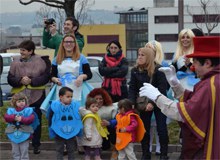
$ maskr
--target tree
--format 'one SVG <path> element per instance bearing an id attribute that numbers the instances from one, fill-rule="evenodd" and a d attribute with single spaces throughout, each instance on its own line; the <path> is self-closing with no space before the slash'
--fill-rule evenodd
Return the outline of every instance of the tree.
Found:
<path id="1" fill-rule="evenodd" d="M 65 12 L 67 17 L 71 17 L 76 18 L 75 15 L 75 6 L 77 1 L 78 3 L 82 5 L 78 5 L 77 8 L 80 11 L 84 10 L 85 6 L 86 6 L 90 4 L 94 4 L 95 0 L 19 0 L 19 2 L 23 5 L 28 5 L 34 2 L 42 3 L 48 6 L 60 9 L 63 9 Z"/>
<path id="2" fill-rule="evenodd" d="M 217 27 L 220 21 L 220 12 L 217 3 L 214 3 L 213 6 L 215 9 L 216 14 L 213 15 L 209 14 L 209 12 L 208 8 L 211 2 L 211 0 L 199 0 L 199 2 L 201 7 L 202 15 L 204 16 L 197 16 L 193 15 L 192 11 L 192 7 L 190 10 L 190 8 L 187 4 L 187 11 L 189 14 L 189 15 L 193 17 L 193 21 L 194 21 L 197 28 L 201 30 L 202 30 L 202 24 L 204 23 L 208 33 L 207 32 L 207 36 L 208 34 L 209 36 L 213 29 Z M 199 24 L 200 22 L 200 26 Z"/>
<path id="3" fill-rule="evenodd" d="M 55 8 L 55 9 L 49 6 L 45 5 L 41 5 L 40 9 L 36 12 L 35 23 L 34 25 L 43 27 L 44 26 L 43 21 L 44 18 L 48 19 L 51 18 L 55 19 L 56 22 L 58 27 L 58 32 L 61 33 L 63 24 L 65 19 L 65 15 L 64 10 L 58 9 L 60 8 Z"/>

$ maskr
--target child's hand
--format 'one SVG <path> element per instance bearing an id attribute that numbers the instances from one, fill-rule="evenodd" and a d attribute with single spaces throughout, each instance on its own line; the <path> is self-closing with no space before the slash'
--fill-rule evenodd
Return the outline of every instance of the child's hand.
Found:
<path id="1" fill-rule="evenodd" d="M 154 106 L 150 103 L 148 103 L 146 107 L 145 111 L 152 111 L 154 108 Z"/>
<path id="2" fill-rule="evenodd" d="M 101 126 L 104 127 L 111 125 L 110 124 L 110 122 L 106 120 L 102 120 L 101 122 Z"/>
<path id="3" fill-rule="evenodd" d="M 120 127 L 119 132 L 126 132 L 126 128 L 121 128 Z"/>
<path id="4" fill-rule="evenodd" d="M 22 118 L 21 116 L 15 116 L 15 121 L 20 122 Z"/>

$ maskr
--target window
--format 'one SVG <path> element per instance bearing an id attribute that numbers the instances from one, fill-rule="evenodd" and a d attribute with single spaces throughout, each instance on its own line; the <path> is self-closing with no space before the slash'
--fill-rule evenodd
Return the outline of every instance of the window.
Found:
<path id="1" fill-rule="evenodd" d="M 205 22 L 209 23 L 213 23 L 216 22 L 220 20 L 220 15 L 214 14 L 209 14 L 211 15 L 207 15 L 207 21 L 204 19 L 206 18 L 205 15 L 193 15 L 193 23 L 207 23 Z"/>
<path id="2" fill-rule="evenodd" d="M 3 66 L 10 66 L 11 62 L 12 62 L 12 58 L 10 57 L 3 57 Z"/>
<path id="3" fill-rule="evenodd" d="M 156 34 L 155 36 L 155 40 L 159 41 L 160 42 L 176 42 L 178 39 L 178 34 Z"/>
<path id="4" fill-rule="evenodd" d="M 137 50 L 127 50 L 126 54 L 126 58 L 130 61 L 135 61 L 137 58 Z"/>
<path id="5" fill-rule="evenodd" d="M 178 16 L 173 16 L 175 15 L 171 16 L 155 16 L 155 23 L 178 23 Z"/>
<path id="6" fill-rule="evenodd" d="M 95 43 L 108 43 L 113 40 L 119 40 L 119 35 L 89 35 L 88 34 L 87 39 L 88 44 Z"/>

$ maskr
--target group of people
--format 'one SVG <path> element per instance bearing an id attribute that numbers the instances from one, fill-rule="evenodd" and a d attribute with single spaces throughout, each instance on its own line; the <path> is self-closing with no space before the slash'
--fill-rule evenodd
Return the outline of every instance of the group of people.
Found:
<path id="1" fill-rule="evenodd" d="M 89 89 L 88 94 L 83 92 L 87 80 L 92 79 L 92 73 L 87 59 L 81 52 L 84 45 L 83 35 L 78 32 L 79 22 L 72 18 L 66 18 L 64 25 L 64 37 L 56 32 L 56 24 L 54 19 L 46 20 L 43 36 L 43 42 L 44 46 L 55 49 L 54 57 L 51 64 L 47 57 L 42 57 L 35 54 L 35 44 L 30 40 L 25 40 L 19 45 L 21 56 L 13 60 L 8 76 L 8 82 L 12 87 L 13 98 L 11 105 L 15 108 L 9 108 L 4 118 L 9 124 L 6 130 L 7 135 L 12 142 L 13 159 L 28 159 L 29 138 L 33 136 L 32 141 L 35 155 L 40 153 L 41 124 L 42 113 L 40 109 L 42 103 L 47 99 L 50 108 L 46 108 L 49 128 L 49 136 L 55 139 L 57 159 L 63 159 L 63 150 L 67 148 L 68 159 L 74 159 L 74 146 L 75 142 L 84 149 L 85 159 L 90 160 L 92 155 L 97 160 L 101 160 L 101 150 L 112 149 L 112 159 L 137 159 L 134 152 L 134 142 L 141 142 L 142 152 L 142 160 L 151 159 L 150 141 L 153 136 L 150 132 L 153 114 L 156 120 L 156 128 L 159 139 L 160 151 L 159 150 L 160 159 L 168 159 L 168 146 L 169 140 L 167 126 L 167 117 L 179 121 L 181 127 L 182 143 L 181 159 L 220 159 L 218 151 L 220 143 L 218 136 L 219 130 L 218 122 L 219 104 L 219 59 L 220 55 L 219 48 L 220 37 L 196 37 L 192 30 L 184 29 L 179 33 L 177 49 L 171 66 L 165 62 L 161 44 L 157 40 L 150 41 L 143 47 L 139 48 L 136 63 L 129 74 L 129 64 L 123 52 L 120 42 L 113 39 L 106 47 L 107 52 L 99 66 L 99 72 L 104 78 L 101 88 Z M 51 91 L 53 96 L 47 98 L 45 92 L 45 86 L 50 81 L 55 84 Z M 146 96 L 144 107 L 139 108 L 137 98 Z M 131 77 L 128 88 L 126 77 L 128 73 Z M 181 84 L 188 88 L 184 90 Z"/>

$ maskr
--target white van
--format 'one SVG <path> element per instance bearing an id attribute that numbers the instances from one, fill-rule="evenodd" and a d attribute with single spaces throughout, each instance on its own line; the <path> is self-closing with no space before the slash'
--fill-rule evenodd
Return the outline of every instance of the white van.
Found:
<path id="1" fill-rule="evenodd" d="M 1 80 L 0 78 L 0 83 L 2 90 L 2 94 L 3 100 L 9 100 L 11 97 L 11 92 L 10 94 L 11 88 L 10 84 L 9 86 L 7 80 L 8 73 L 10 69 L 11 62 L 13 61 L 13 57 L 20 56 L 20 53 L 0 53 L 1 57 L 2 55 L 3 61 L 3 70 L 1 76 L 0 74 Z"/>
<path id="2" fill-rule="evenodd" d="M 3 70 L 2 74 L 8 74 L 9 68 L 10 70 L 10 65 L 13 60 L 13 57 L 18 56 L 20 56 L 20 53 L 0 53 L 1 57 L 2 55 L 3 61 Z"/>

